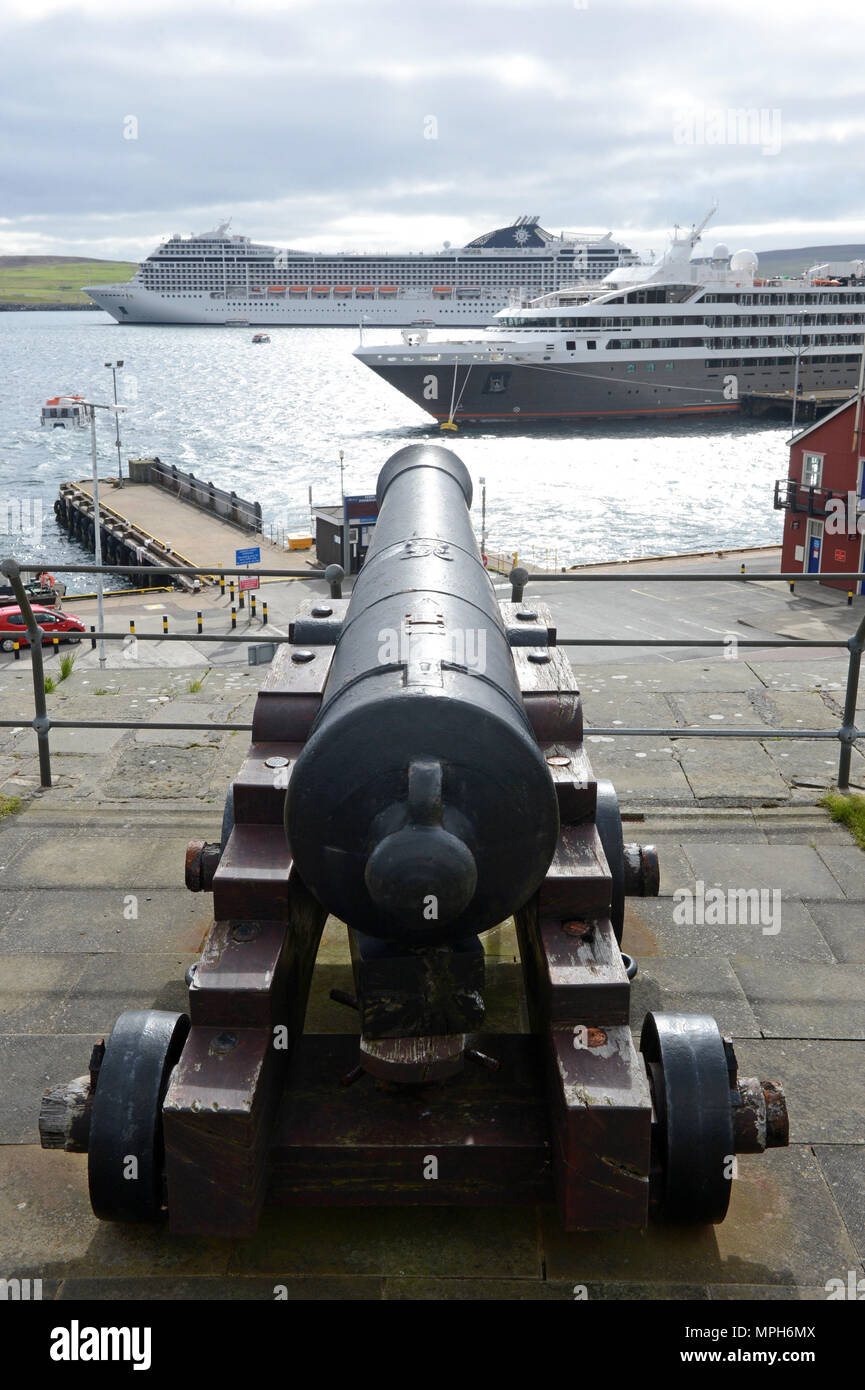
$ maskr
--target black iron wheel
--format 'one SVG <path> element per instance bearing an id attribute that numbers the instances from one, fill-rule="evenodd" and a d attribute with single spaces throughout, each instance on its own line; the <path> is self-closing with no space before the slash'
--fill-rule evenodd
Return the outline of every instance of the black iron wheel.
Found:
<path id="1" fill-rule="evenodd" d="M 621 945 L 624 920 L 624 849 L 622 825 L 616 793 L 612 783 L 607 780 L 598 780 L 597 787 L 596 825 L 612 876 L 612 889 L 610 918 L 617 941 Z"/>
<path id="2" fill-rule="evenodd" d="M 98 1218 L 118 1222 L 158 1221 L 164 1210 L 163 1176 L 164 1154 L 161 1109 L 173 1067 L 177 1063 L 191 1023 L 185 1014 L 148 1010 L 125 1012 L 119 1016 L 107 1044 L 94 1093 L 88 1150 L 88 1174 L 91 1205 Z"/>
<path id="3" fill-rule="evenodd" d="M 710 1016 L 648 1012 L 644 1021 L 639 1044 L 649 1075 L 655 1114 L 652 1130 L 652 1174 L 650 1182 L 650 1203 L 655 1219 L 674 1224 L 717 1224 L 725 1219 L 730 1196 L 734 1145 L 729 1071 L 723 1040 L 716 1021 Z"/>

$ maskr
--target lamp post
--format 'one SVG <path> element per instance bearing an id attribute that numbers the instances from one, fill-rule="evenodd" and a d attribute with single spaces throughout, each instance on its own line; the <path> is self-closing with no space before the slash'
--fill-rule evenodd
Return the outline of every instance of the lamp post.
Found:
<path id="1" fill-rule="evenodd" d="M 105 367 L 112 370 L 116 428 L 116 437 L 115 441 L 117 452 L 119 488 L 124 487 L 121 458 L 121 448 L 117 388 L 117 370 L 124 366 L 123 359 L 105 363 Z"/>
<path id="2" fill-rule="evenodd" d="M 348 517 L 344 486 L 344 451 L 340 448 L 339 453 L 341 484 L 341 491 L 343 522 L 343 568 L 347 577 L 351 571 L 350 548 L 350 526 Z"/>
<path id="3" fill-rule="evenodd" d="M 486 488 L 485 477 L 480 477 L 479 481 L 481 485 L 482 493 L 482 516 L 481 539 L 481 546 L 480 546 L 482 557 L 486 556 Z"/>
<path id="4" fill-rule="evenodd" d="M 97 567 L 101 567 L 102 561 L 100 511 L 99 506 L 97 445 L 96 440 L 96 410 L 100 408 L 115 412 L 116 419 L 125 407 L 121 406 L 87 401 L 82 403 L 88 414 L 90 423 L 94 519 L 94 542 L 95 560 Z M 103 573 L 96 574 L 97 599 L 97 622 L 100 633 L 104 632 L 103 585 Z M 99 637 L 99 669 L 105 669 L 106 656 L 104 639 Z"/>
<path id="5" fill-rule="evenodd" d="M 796 351 L 793 391 L 792 416 L 791 423 L 791 433 L 795 435 L 797 420 L 797 411 L 800 371 L 801 360 L 803 353 L 803 338 L 805 321 L 807 314 L 807 310 L 803 309 L 799 311 L 799 332 L 798 345 Z"/>

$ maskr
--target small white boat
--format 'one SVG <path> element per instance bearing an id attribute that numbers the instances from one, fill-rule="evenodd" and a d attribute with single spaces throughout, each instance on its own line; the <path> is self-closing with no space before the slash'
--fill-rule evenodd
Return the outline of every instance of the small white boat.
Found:
<path id="1" fill-rule="evenodd" d="M 254 344 L 269 343 L 271 340 L 269 335 L 265 333 L 257 333 L 253 336 L 252 341 Z"/>
<path id="2" fill-rule="evenodd" d="M 53 428 L 82 428 L 87 425 L 89 418 L 83 397 L 67 395 L 49 398 L 41 410 L 41 424 Z"/>

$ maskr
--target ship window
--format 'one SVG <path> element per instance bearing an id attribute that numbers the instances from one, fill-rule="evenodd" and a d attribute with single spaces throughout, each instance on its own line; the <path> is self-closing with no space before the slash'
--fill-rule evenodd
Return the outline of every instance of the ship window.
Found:
<path id="1" fill-rule="evenodd" d="M 587 340 L 587 349 L 596 349 L 596 340 Z"/>
<path id="2" fill-rule="evenodd" d="M 567 350 L 572 351 L 576 351 L 576 344 L 575 340 L 570 340 L 566 342 L 566 346 Z"/>
<path id="3" fill-rule="evenodd" d="M 635 373 L 635 364 L 628 364 L 625 370 L 629 373 Z"/>

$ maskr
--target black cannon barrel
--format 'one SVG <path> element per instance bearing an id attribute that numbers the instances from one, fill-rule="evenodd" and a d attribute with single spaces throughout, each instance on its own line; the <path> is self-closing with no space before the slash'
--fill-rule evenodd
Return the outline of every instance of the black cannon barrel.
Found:
<path id="1" fill-rule="evenodd" d="M 483 565 L 469 515 L 473 489 L 466 467 L 452 452 L 438 446 L 412 445 L 391 456 L 378 477 L 379 511 L 373 542 L 353 590 L 317 719 L 290 779 L 286 803 L 286 831 L 297 871 L 317 898 L 348 925 L 374 936 L 416 947 L 454 942 L 495 926 L 526 902 L 542 881 L 553 855 L 560 822 L 551 776 L 525 715 L 511 652 L 490 578 Z"/>

